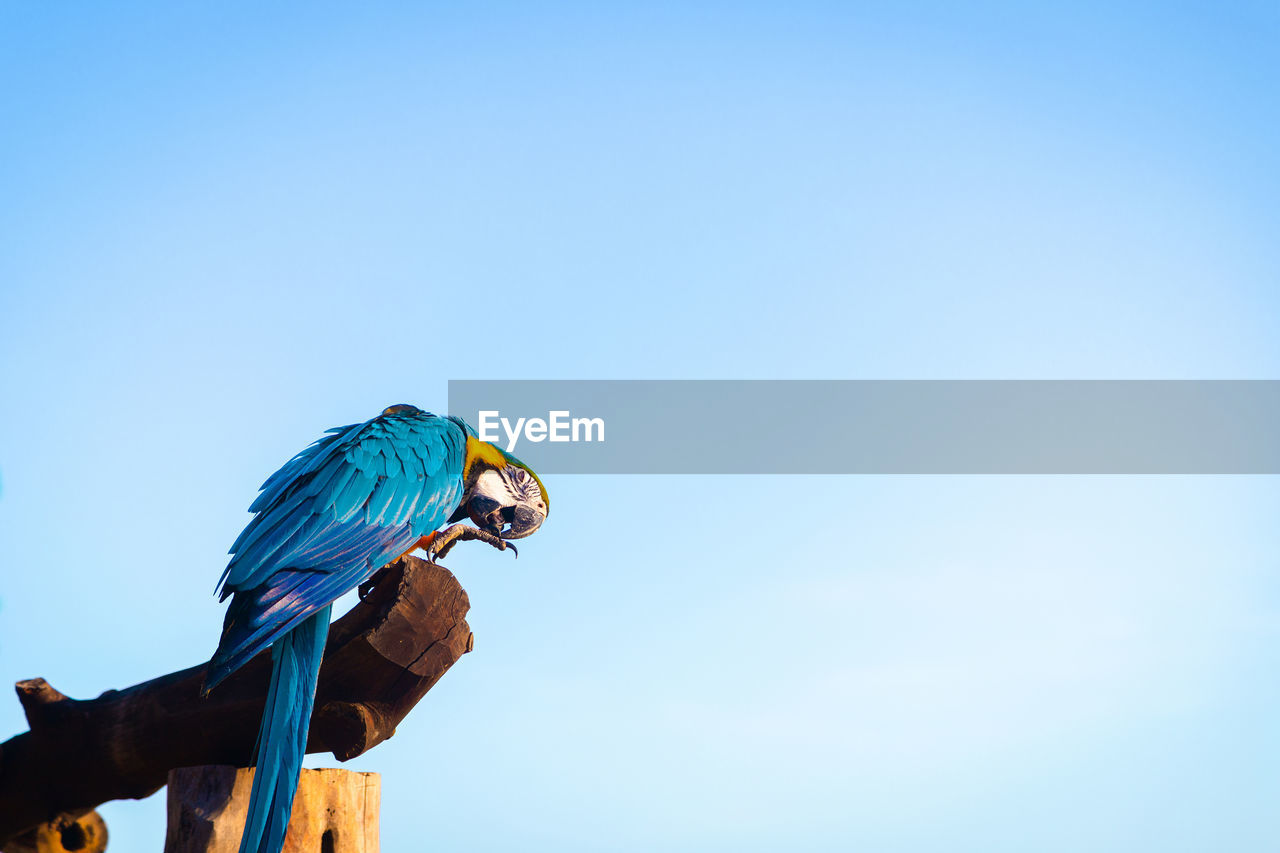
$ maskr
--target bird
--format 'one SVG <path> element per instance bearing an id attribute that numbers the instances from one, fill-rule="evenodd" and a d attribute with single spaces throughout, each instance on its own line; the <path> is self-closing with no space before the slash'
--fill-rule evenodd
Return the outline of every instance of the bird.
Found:
<path id="1" fill-rule="evenodd" d="M 299 776 L 333 601 L 400 557 L 422 547 L 431 559 L 439 559 L 459 541 L 481 540 L 501 550 L 516 550 L 509 541 L 530 536 L 549 514 L 549 499 L 542 481 L 528 466 L 500 447 L 481 440 L 462 418 L 432 414 L 412 405 L 398 403 L 366 422 L 333 428 L 267 478 L 248 510 L 254 515 L 229 550 L 231 557 L 217 587 L 221 602 L 230 598 L 218 646 L 207 668 L 202 696 L 266 648 L 271 647 L 272 670 L 256 748 L 256 766 L 239 853 L 279 853 L 283 846 Z"/>

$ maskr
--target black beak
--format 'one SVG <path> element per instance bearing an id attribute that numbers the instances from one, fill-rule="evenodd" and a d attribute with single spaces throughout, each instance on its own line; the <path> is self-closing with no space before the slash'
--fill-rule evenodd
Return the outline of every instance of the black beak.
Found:
<path id="1" fill-rule="evenodd" d="M 466 513 L 479 528 L 507 540 L 527 537 L 537 530 L 545 519 L 545 514 L 529 507 L 518 505 L 503 506 L 488 497 L 476 495 L 466 504 Z"/>
<path id="2" fill-rule="evenodd" d="M 545 514 L 526 506 L 516 506 L 509 531 L 501 534 L 501 538 L 510 540 L 524 538 L 535 532 L 545 520 Z"/>

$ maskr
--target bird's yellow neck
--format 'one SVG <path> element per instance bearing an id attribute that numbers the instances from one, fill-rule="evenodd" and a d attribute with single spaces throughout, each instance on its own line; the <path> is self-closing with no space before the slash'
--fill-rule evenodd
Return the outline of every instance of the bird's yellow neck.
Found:
<path id="1" fill-rule="evenodd" d="M 490 443 L 480 440 L 472 435 L 467 437 L 463 476 L 464 482 L 470 482 L 473 474 L 478 475 L 479 471 L 473 471 L 475 465 L 479 463 L 486 467 L 500 469 L 507 465 L 507 460 L 500 450 Z"/>

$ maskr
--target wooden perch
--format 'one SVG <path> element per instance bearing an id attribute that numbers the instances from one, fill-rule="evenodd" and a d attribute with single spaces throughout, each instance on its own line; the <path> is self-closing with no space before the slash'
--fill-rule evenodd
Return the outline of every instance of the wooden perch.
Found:
<path id="1" fill-rule="evenodd" d="M 377 773 L 363 773 L 340 769 L 302 769 L 283 848 L 284 853 L 377 853 L 379 846 L 380 779 Z M 174 769 L 168 776 L 167 825 L 164 853 L 237 853 L 246 820 L 254 769 L 214 765 Z"/>
<path id="2" fill-rule="evenodd" d="M 111 799 L 147 797 L 164 785 L 169 769 L 199 765 L 251 766 L 271 666 L 269 650 L 254 659 L 201 699 L 205 663 L 90 700 L 69 699 L 40 678 L 19 682 L 16 689 L 31 729 L 0 744 L 0 849 L 14 837 L 50 820 L 68 822 Z M 361 602 L 332 625 L 320 674 L 307 752 L 331 752 L 341 762 L 356 756 L 392 736 L 398 723 L 461 655 L 472 649 L 472 637 L 465 619 L 470 601 L 455 577 L 446 569 L 416 558 L 406 558 L 383 571 Z"/>

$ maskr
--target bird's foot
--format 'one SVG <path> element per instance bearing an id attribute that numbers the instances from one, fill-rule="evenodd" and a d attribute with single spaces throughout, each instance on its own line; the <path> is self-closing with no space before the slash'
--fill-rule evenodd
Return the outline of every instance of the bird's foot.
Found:
<path id="1" fill-rule="evenodd" d="M 456 524 L 432 534 L 431 540 L 426 548 L 429 561 L 436 562 L 444 557 L 459 541 L 482 541 L 501 551 L 510 550 L 518 557 L 518 552 L 515 546 L 491 532 L 463 524 Z"/>
<path id="2" fill-rule="evenodd" d="M 382 580 L 388 574 L 388 568 L 385 567 L 377 571 L 357 587 L 359 599 L 364 600 Z"/>

